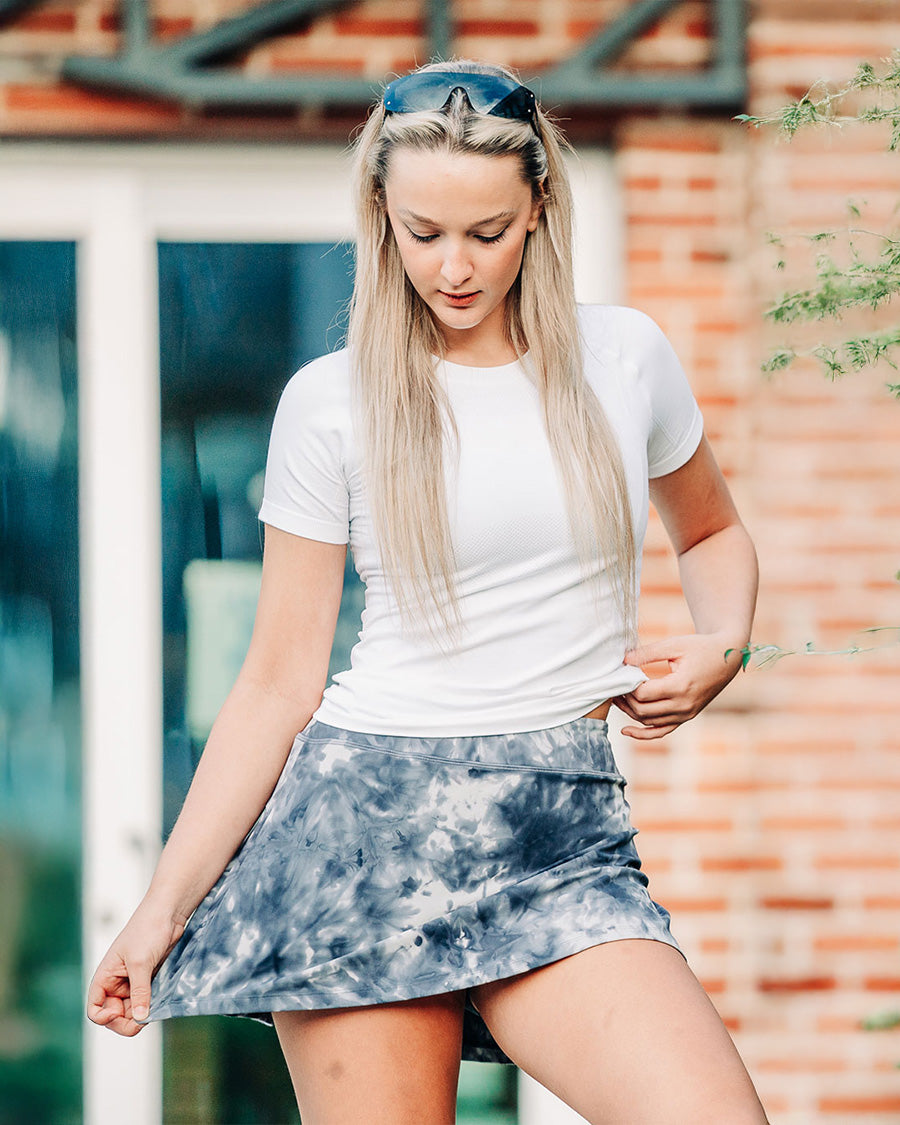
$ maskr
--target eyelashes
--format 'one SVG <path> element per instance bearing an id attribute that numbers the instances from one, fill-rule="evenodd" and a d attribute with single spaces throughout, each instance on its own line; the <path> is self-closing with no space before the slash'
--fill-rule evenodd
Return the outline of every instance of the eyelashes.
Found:
<path id="1" fill-rule="evenodd" d="M 507 233 L 509 225 L 495 235 L 488 236 L 474 235 L 473 237 L 480 242 L 487 245 L 495 244 L 501 241 Z M 437 234 L 425 235 L 420 235 L 407 228 L 409 235 L 413 241 L 419 244 L 428 244 L 433 242 L 439 237 Z"/>

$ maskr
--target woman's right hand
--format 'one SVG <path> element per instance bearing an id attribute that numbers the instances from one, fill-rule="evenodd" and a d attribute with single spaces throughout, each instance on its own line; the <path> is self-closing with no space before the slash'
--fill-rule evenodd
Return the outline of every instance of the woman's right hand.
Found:
<path id="1" fill-rule="evenodd" d="M 142 1028 L 149 1013 L 152 977 L 183 933 L 186 920 L 178 919 L 143 902 L 101 960 L 89 987 L 87 1001 L 87 1016 L 93 1022 L 126 1037 L 134 1037 Z"/>

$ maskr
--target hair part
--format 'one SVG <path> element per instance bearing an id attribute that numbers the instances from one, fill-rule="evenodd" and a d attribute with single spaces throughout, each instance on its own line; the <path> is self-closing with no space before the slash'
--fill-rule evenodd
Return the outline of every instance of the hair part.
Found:
<path id="1" fill-rule="evenodd" d="M 636 634 L 635 541 L 622 459 L 615 434 L 584 375 L 572 269 L 573 220 L 571 192 L 563 159 L 564 140 L 552 122 L 537 108 L 537 132 L 527 121 L 477 114 L 464 96 L 455 95 L 443 110 L 388 115 L 377 103 L 356 142 L 355 182 L 358 231 L 355 286 L 351 305 L 348 341 L 356 380 L 359 417 L 364 436 L 368 495 L 386 573 L 406 622 L 422 622 L 438 640 L 442 629 L 454 634 L 460 622 L 444 479 L 445 443 L 455 446 L 457 435 L 450 405 L 433 361 L 444 354 L 444 339 L 430 312 L 407 278 L 387 215 L 385 192 L 391 157 L 397 149 L 516 157 L 534 199 L 543 203 L 537 229 L 526 237 L 521 270 L 505 302 L 507 339 L 539 387 L 549 441 L 563 482 L 572 533 L 586 573 L 600 551 L 631 642 Z M 504 68 L 457 60 L 420 68 L 515 76 Z"/>

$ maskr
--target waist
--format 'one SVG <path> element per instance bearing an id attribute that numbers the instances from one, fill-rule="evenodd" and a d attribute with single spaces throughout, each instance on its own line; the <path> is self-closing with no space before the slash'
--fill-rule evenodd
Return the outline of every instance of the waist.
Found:
<path id="1" fill-rule="evenodd" d="M 619 776 L 604 723 L 582 717 L 548 729 L 501 734 L 432 737 L 366 733 L 336 727 L 313 718 L 295 741 L 311 748 L 317 744 L 324 753 L 330 747 L 340 746 L 392 758 L 416 759 L 422 762 L 455 762 L 468 768 L 532 770 L 564 774 Z"/>

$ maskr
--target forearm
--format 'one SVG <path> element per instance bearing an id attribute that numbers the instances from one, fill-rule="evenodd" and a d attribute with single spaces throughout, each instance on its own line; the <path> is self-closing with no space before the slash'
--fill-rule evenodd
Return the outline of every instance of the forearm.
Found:
<path id="1" fill-rule="evenodd" d="M 273 687 L 241 675 L 234 685 L 213 726 L 182 809 L 161 856 L 145 900 L 168 915 L 186 919 L 220 875 L 257 818 L 275 786 L 297 732 L 305 726 L 317 704 L 281 694 Z"/>
<path id="2" fill-rule="evenodd" d="M 727 643 L 725 647 L 742 648 L 749 640 L 756 602 L 758 582 L 758 567 L 755 549 L 745 528 L 738 521 L 699 541 L 679 557 L 679 570 L 683 590 L 697 633 L 721 635 Z"/>

